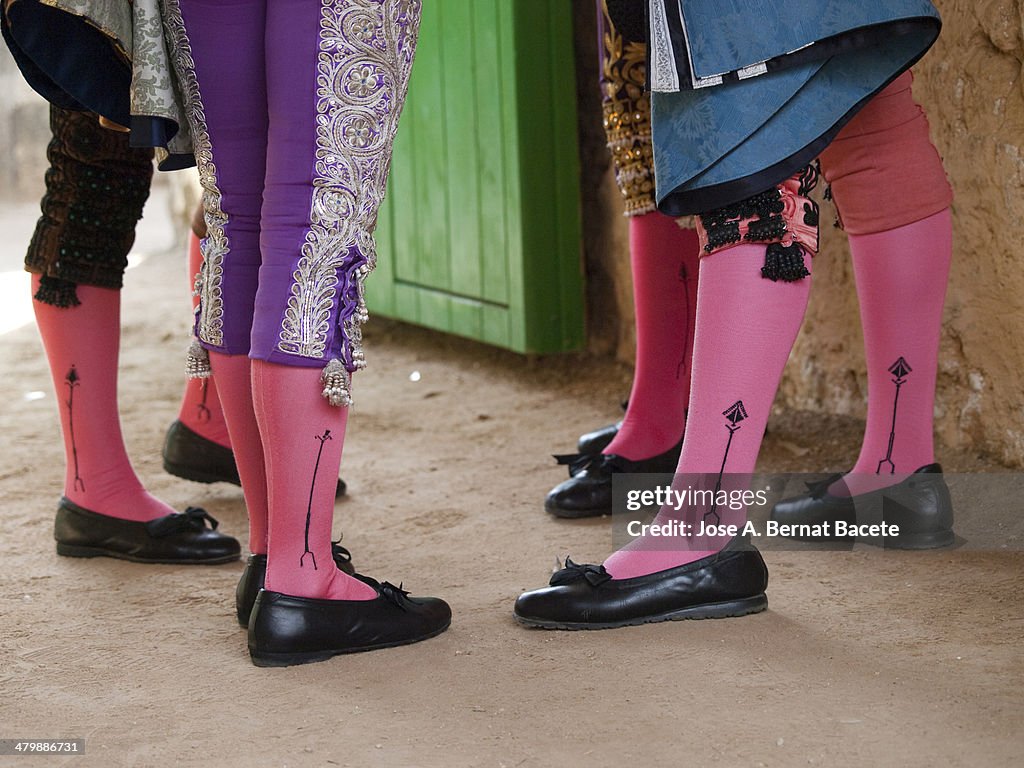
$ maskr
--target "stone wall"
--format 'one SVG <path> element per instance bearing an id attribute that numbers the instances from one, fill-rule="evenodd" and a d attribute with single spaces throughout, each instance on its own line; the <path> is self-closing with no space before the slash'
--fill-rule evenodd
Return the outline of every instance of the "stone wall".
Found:
<path id="1" fill-rule="evenodd" d="M 915 70 L 915 96 L 928 112 L 934 141 L 943 157 L 956 194 L 954 209 L 954 262 L 944 319 L 936 409 L 938 433 L 945 443 L 967 447 L 1011 466 L 1024 466 L 1024 109 L 1024 0 L 937 0 L 945 22 L 941 39 Z M 866 385 L 858 311 L 845 236 L 827 225 L 832 218 L 827 203 L 823 208 L 823 248 L 815 263 L 814 286 L 808 315 L 783 380 L 777 406 L 864 416 Z M 607 161 L 602 165 L 596 156 L 604 137 L 594 133 L 601 116 L 588 103 L 597 100 L 595 62 L 594 29 L 578 31 L 581 132 L 585 164 L 585 214 L 591 348 L 596 352 L 613 351 L 621 360 L 632 362 L 634 342 L 625 228 Z M 577 0 L 579 25 L 591 25 L 582 1 Z M 589 83 L 593 96 L 583 93 Z"/>

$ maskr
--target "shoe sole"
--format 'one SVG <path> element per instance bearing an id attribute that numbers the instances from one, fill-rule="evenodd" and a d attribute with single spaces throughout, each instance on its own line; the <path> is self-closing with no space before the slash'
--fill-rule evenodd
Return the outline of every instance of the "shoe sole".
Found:
<path id="1" fill-rule="evenodd" d="M 767 596 L 763 593 L 753 597 L 730 601 L 698 605 L 665 613 L 616 622 L 590 623 L 549 621 L 532 619 L 513 614 L 514 618 L 522 625 L 543 629 L 572 630 L 592 630 L 607 629 L 670 621 L 710 619 L 737 617 L 762 612 L 768 607 Z"/>
<path id="2" fill-rule="evenodd" d="M 56 547 L 57 555 L 80 558 L 107 557 L 137 563 L 147 564 L 188 565 L 218 565 L 237 561 L 241 555 L 228 555 L 216 558 L 198 559 L 166 559 L 142 558 L 127 554 L 114 552 L 99 548 L 57 543 Z"/>
<path id="3" fill-rule="evenodd" d="M 584 509 L 574 510 L 545 505 L 545 511 L 555 517 L 562 519 L 580 519 L 607 516 L 612 514 L 612 508 Z"/>
<path id="4" fill-rule="evenodd" d="M 170 474 L 183 479 L 206 484 L 210 484 L 222 482 L 239 486 L 241 481 L 233 477 L 227 477 L 222 474 L 212 473 L 190 466 L 169 462 L 165 459 L 163 463 L 164 470 Z"/>
<path id="5" fill-rule="evenodd" d="M 403 646 L 412 644 L 439 636 L 450 627 L 450 621 L 442 627 L 428 634 L 390 643 L 380 644 L 342 649 L 296 653 L 269 653 L 256 651 L 250 644 L 249 650 L 252 663 L 258 667 L 284 667 L 325 661 L 337 656 Z"/>

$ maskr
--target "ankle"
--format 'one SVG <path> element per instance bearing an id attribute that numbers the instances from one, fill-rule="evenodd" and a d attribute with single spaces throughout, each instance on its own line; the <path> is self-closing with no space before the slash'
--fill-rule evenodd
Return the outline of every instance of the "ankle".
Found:
<path id="1" fill-rule="evenodd" d="M 873 467 L 859 462 L 851 471 L 835 482 L 829 487 L 828 492 L 833 496 L 843 498 L 854 496 L 893 486 L 907 479 L 908 475 L 923 467 L 934 463 L 933 455 L 925 460 L 922 456 L 920 461 L 911 461 L 905 462 L 906 470 L 894 473 L 888 472 L 877 472 L 877 461 Z"/>
<path id="2" fill-rule="evenodd" d="M 374 600 L 377 596 L 376 590 L 367 584 L 338 570 L 330 556 L 317 557 L 316 569 L 312 569 L 312 558 L 307 554 L 302 567 L 291 567 L 291 563 L 285 563 L 284 567 L 275 559 L 268 558 L 266 589 L 297 597 L 332 600 Z"/>
<path id="3" fill-rule="evenodd" d="M 64 496 L 79 507 L 105 516 L 140 522 L 145 522 L 174 513 L 176 510 L 150 494 L 140 484 L 101 492 L 85 492 L 77 491 L 72 488 L 66 488 Z"/>
<path id="4" fill-rule="evenodd" d="M 665 453 L 679 444 L 685 428 L 685 418 L 677 429 L 666 430 L 663 424 L 656 427 L 630 420 L 628 413 L 614 439 L 601 453 L 619 455 L 634 461 L 648 459 Z"/>

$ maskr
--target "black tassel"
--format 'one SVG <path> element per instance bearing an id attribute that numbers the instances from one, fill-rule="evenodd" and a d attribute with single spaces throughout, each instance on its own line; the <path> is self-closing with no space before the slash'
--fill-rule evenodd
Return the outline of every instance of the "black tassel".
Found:
<path id="1" fill-rule="evenodd" d="M 59 278 L 44 275 L 41 277 L 39 287 L 33 298 L 39 302 L 61 308 L 68 308 L 81 305 L 77 295 L 77 284 L 73 282 Z"/>
<path id="2" fill-rule="evenodd" d="M 804 255 L 802 247 L 797 243 L 787 246 L 776 243 L 767 246 L 765 264 L 761 271 L 762 277 L 774 281 L 794 282 L 810 275 L 804 264 Z"/>

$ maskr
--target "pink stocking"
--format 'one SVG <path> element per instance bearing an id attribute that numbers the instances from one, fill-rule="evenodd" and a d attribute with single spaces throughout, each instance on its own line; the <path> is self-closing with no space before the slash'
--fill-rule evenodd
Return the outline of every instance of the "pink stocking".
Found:
<path id="1" fill-rule="evenodd" d="M 266 589 L 294 596 L 329 599 L 371 600 L 377 597 L 376 591 L 366 584 L 345 574 L 336 568 L 332 558 L 331 540 L 336 483 L 344 442 L 348 409 L 331 406 L 321 395 L 320 368 L 304 368 L 252 360 L 252 387 L 255 410 L 264 449 L 269 491 L 269 538 Z"/>
<path id="2" fill-rule="evenodd" d="M 253 554 L 267 554 L 267 531 L 268 509 L 267 478 L 264 461 L 264 450 L 254 411 L 251 381 L 251 362 L 246 355 L 228 355 L 210 350 L 211 366 L 226 396 L 223 404 L 224 416 L 236 447 L 234 454 L 241 481 L 249 519 L 249 546 Z"/>
<path id="3" fill-rule="evenodd" d="M 191 430 L 208 440 L 227 448 L 232 446 L 214 378 L 212 377 L 187 379 L 179 412 L 178 420 Z M 189 251 L 189 288 L 191 292 L 195 277 L 201 268 L 202 257 L 199 238 L 191 233 Z M 193 297 L 193 309 L 198 303 L 198 297 Z"/>
<path id="4" fill-rule="evenodd" d="M 810 287 L 810 277 L 794 282 L 774 282 L 760 276 L 766 246 L 743 244 L 706 256 L 700 267 L 689 411 L 683 448 L 676 472 L 691 481 L 698 475 L 713 478 L 727 472 L 723 488 L 735 487 L 738 477 L 752 473 L 781 375 L 805 313 Z M 723 547 L 729 537 L 669 539 L 642 536 L 609 557 L 604 564 L 616 580 L 670 569 L 700 558 Z M 717 521 L 742 527 L 746 512 L 719 506 Z M 709 511 L 705 508 L 692 509 L 685 519 L 697 526 Z M 679 520 L 679 513 L 663 507 L 655 521 Z M 811 257 L 804 255 L 805 267 L 810 270 Z"/>
<path id="5" fill-rule="evenodd" d="M 81 304 L 67 309 L 32 300 L 37 322 L 44 345 L 57 397 L 66 454 L 65 496 L 77 505 L 99 514 L 135 521 L 145 521 L 171 514 L 174 510 L 147 492 L 133 470 L 123 440 L 117 402 L 117 386 L 120 331 L 120 290 L 78 285 L 77 294 Z M 38 290 L 40 278 L 37 274 L 32 281 L 33 296 Z"/>
<path id="6" fill-rule="evenodd" d="M 821 164 L 850 240 L 864 338 L 868 378 L 867 426 L 861 453 L 851 475 L 829 488 L 835 495 L 857 494 L 898 482 L 892 475 L 905 475 L 933 462 L 933 408 L 941 318 L 951 256 L 951 190 L 936 148 L 930 143 L 927 117 L 912 96 L 910 72 L 901 76 L 864 107 L 822 154 Z"/>
<path id="7" fill-rule="evenodd" d="M 833 493 L 860 493 L 894 483 L 893 474 L 906 475 L 934 461 L 933 434 L 933 413 L 939 343 L 943 306 L 951 258 L 951 216 L 948 208 L 911 224 L 875 234 L 850 235 L 850 242 L 863 330 L 868 378 L 868 401 L 867 424 L 861 452 L 851 475 L 832 487 Z"/>
<path id="8" fill-rule="evenodd" d="M 674 219 L 656 212 L 630 218 L 630 243 L 637 331 L 637 345 L 635 373 L 627 411 L 621 429 L 602 453 L 620 455 L 632 460 L 646 459 L 663 453 L 680 441 L 685 425 L 685 415 L 690 389 L 690 374 L 696 304 L 699 245 L 695 230 L 680 228 Z"/>

